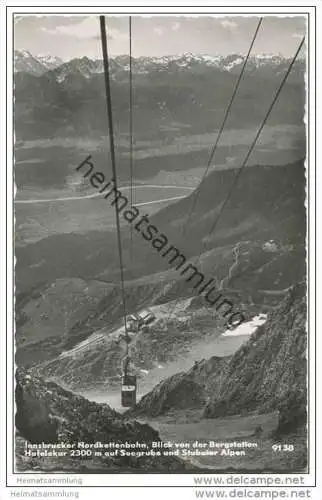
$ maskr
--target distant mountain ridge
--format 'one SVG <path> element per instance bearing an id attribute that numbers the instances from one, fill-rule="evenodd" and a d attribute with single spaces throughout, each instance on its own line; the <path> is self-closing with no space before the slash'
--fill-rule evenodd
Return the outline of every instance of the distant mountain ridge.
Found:
<path id="1" fill-rule="evenodd" d="M 92 74 L 103 73 L 103 63 L 102 59 L 92 59 L 86 56 L 79 58 L 73 58 L 65 63 L 60 57 L 45 55 L 33 55 L 28 51 L 23 50 L 21 51 L 16 50 L 14 53 L 14 71 L 19 72 L 23 71 L 34 75 L 39 76 L 50 70 L 54 71 L 58 81 L 61 81 L 70 73 L 79 71 L 84 77 L 89 78 Z M 234 53 L 227 56 L 200 54 L 194 54 L 186 52 L 173 55 L 167 55 L 159 57 L 149 57 L 141 56 L 136 58 L 132 58 L 134 74 L 145 74 L 151 71 L 177 67 L 179 69 L 203 66 L 217 68 L 223 71 L 234 72 L 240 68 L 244 61 L 244 55 Z M 248 63 L 248 70 L 252 70 L 256 68 L 272 68 L 282 67 L 290 60 L 280 55 L 270 54 L 259 54 L 250 56 Z M 110 59 L 112 71 L 129 71 L 129 55 L 120 55 Z M 298 64 L 304 64 L 300 60 Z"/>

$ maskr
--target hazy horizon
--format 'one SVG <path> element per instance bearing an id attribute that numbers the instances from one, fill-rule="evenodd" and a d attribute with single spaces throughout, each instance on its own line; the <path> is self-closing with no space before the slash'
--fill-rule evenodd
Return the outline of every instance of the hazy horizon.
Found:
<path id="1" fill-rule="evenodd" d="M 197 55 L 226 56 L 234 53 L 244 55 L 248 49 L 260 16 L 154 16 L 144 17 L 136 14 L 132 19 L 132 54 L 134 58 L 171 56 L 186 53 Z M 48 55 L 61 58 L 63 61 L 86 56 L 92 59 L 101 59 L 101 49 L 98 16 L 92 16 L 42 15 L 44 16 L 25 15 L 14 17 L 14 50 L 27 50 L 35 56 Z M 292 57 L 302 37 L 306 31 L 306 20 L 304 16 L 282 17 L 265 15 L 252 51 L 252 55 L 266 54 Z M 129 55 L 129 16 L 121 16 L 106 16 L 109 50 L 110 56 Z"/>

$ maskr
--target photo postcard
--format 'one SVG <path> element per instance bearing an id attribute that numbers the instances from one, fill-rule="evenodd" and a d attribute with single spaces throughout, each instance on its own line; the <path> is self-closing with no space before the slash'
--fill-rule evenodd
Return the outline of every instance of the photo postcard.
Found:
<path id="1" fill-rule="evenodd" d="M 310 321 L 309 297 L 312 290 L 310 254 L 315 234 L 309 231 L 313 192 L 314 158 L 310 164 L 309 108 L 310 64 L 310 14 L 304 12 L 252 11 L 193 13 L 96 12 L 61 8 L 10 14 L 8 20 L 12 34 L 12 128 L 13 160 L 11 208 L 13 228 L 12 309 L 13 346 L 9 353 L 12 411 L 12 474 L 27 486 L 29 477 L 67 477 L 64 487 L 101 474 L 100 484 L 131 484 L 132 475 L 142 485 L 153 474 L 159 486 L 180 475 L 183 484 L 202 486 L 207 475 L 218 479 L 218 485 L 234 484 L 235 475 L 275 477 L 305 477 L 313 474 L 314 431 L 309 394 L 314 375 L 314 321 Z"/>

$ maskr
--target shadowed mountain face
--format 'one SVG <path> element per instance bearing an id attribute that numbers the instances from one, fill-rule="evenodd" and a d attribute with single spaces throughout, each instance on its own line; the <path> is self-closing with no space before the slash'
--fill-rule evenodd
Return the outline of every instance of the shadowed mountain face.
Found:
<path id="1" fill-rule="evenodd" d="M 306 368 L 307 364 L 306 355 L 307 338 L 306 327 L 306 286 L 302 283 L 292 288 L 280 305 L 271 312 L 266 323 L 258 328 L 248 341 L 233 356 L 226 358 L 218 358 L 214 357 L 196 364 L 188 373 L 179 373 L 163 381 L 140 400 L 135 410 L 130 411 L 130 415 L 164 415 L 170 410 L 180 410 L 190 408 L 204 408 L 204 418 L 216 418 L 253 412 L 265 413 L 274 410 L 280 410 L 280 420 L 277 432 L 281 435 L 305 429 L 306 419 Z"/>
<path id="2" fill-rule="evenodd" d="M 212 418 L 224 414 L 234 414 L 245 411 L 258 410 L 263 412 L 272 409 L 280 409 L 283 417 L 283 429 L 289 431 L 294 430 L 299 426 L 305 425 L 306 419 L 306 367 L 307 363 L 306 354 L 307 341 L 306 322 L 306 287 L 304 283 L 293 287 L 279 307 L 270 314 L 267 322 L 256 330 L 250 340 L 232 357 L 222 384 L 218 386 L 205 409 L 205 417 Z"/>

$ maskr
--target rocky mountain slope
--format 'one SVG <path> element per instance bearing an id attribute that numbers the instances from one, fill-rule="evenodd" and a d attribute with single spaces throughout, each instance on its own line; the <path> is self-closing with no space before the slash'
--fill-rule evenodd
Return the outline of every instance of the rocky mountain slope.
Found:
<path id="1" fill-rule="evenodd" d="M 278 307 L 270 313 L 268 319 L 232 357 L 224 359 L 213 358 L 197 364 L 188 373 L 180 373 L 160 383 L 154 390 L 143 397 L 132 414 L 161 415 L 172 409 L 204 407 L 204 418 L 215 418 L 254 412 L 263 413 L 278 409 L 280 413 L 279 433 L 283 434 L 291 433 L 304 428 L 306 423 L 307 388 L 306 383 L 307 370 L 306 293 L 306 285 L 302 283 L 292 288 Z"/>
<path id="2" fill-rule="evenodd" d="M 234 414 L 245 411 L 258 410 L 264 412 L 270 409 L 280 409 L 283 415 L 285 428 L 287 418 L 291 429 L 306 422 L 306 373 L 307 357 L 306 353 L 307 345 L 306 320 L 306 287 L 303 283 L 292 288 L 278 308 L 270 314 L 267 323 L 259 328 L 251 338 L 234 356 L 230 362 L 226 376 L 221 385 L 217 387 L 205 409 L 205 416 L 209 418 L 224 414 Z"/>
<path id="3" fill-rule="evenodd" d="M 199 409 L 204 407 L 212 392 L 213 385 L 222 378 L 230 358 L 228 357 L 215 357 L 198 362 L 187 372 L 180 372 L 162 381 L 150 392 L 142 398 L 134 410 L 128 413 L 137 415 L 136 416 L 145 415 L 154 417 L 181 410 Z"/>
<path id="4" fill-rule="evenodd" d="M 31 375 L 27 372 L 18 370 L 16 376 L 16 426 L 18 433 L 17 466 L 19 470 L 30 469 L 57 470 L 82 471 L 95 470 L 102 472 L 113 469 L 131 470 L 132 472 L 137 469 L 147 471 L 155 469 L 169 471 L 185 471 L 188 467 L 177 459 L 166 459 L 162 457 L 143 456 L 139 457 L 115 457 L 85 458 L 71 459 L 69 455 L 59 459 L 32 457 L 25 456 L 21 438 L 25 439 L 29 444 L 51 444 L 64 443 L 70 445 L 69 451 L 79 449 L 78 442 L 93 443 L 144 443 L 149 450 L 152 443 L 160 440 L 157 432 L 147 425 L 132 421 L 127 421 L 119 414 L 106 405 L 94 403 L 63 389 L 53 382 L 47 382 Z M 131 451 L 140 450 L 132 446 Z"/>

